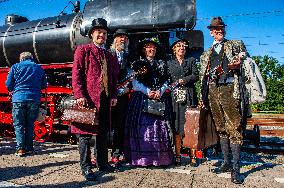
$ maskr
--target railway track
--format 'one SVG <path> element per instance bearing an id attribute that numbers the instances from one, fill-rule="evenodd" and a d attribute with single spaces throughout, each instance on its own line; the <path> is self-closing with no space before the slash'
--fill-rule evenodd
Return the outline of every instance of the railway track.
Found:
<path id="1" fill-rule="evenodd" d="M 283 142 L 276 142 L 278 143 L 272 142 L 260 142 L 260 145 L 258 146 L 256 146 L 253 144 L 248 143 L 244 143 L 242 147 L 242 151 L 248 152 L 251 153 L 260 153 L 275 154 L 279 154 L 284 155 L 284 139 Z"/>

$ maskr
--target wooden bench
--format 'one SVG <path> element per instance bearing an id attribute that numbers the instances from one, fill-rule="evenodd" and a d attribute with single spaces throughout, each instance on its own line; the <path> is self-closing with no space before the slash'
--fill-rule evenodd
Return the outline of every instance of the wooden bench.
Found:
<path id="1" fill-rule="evenodd" d="M 263 136 L 270 136 L 283 137 L 284 135 L 284 118 L 280 117 L 281 118 L 271 118 L 257 117 L 247 118 L 247 129 L 250 129 L 256 126 L 258 126 L 260 131 L 260 135 Z"/>
<path id="2" fill-rule="evenodd" d="M 284 135 L 284 115 L 278 115 L 280 114 L 276 115 L 256 115 L 251 118 L 247 118 L 247 124 L 246 129 L 243 134 L 245 143 L 246 142 L 253 143 L 257 148 L 260 144 L 260 137 L 262 136 L 279 137 L 283 137 Z"/>

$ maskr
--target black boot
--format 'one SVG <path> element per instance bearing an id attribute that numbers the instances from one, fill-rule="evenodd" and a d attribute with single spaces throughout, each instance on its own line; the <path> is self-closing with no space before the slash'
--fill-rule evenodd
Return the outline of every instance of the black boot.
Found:
<path id="1" fill-rule="evenodd" d="M 231 181 L 236 184 L 241 184 L 244 182 L 241 180 L 240 173 L 240 153 L 241 145 L 239 144 L 231 144 L 231 147 L 233 159 L 233 169 L 231 173 Z"/>
<path id="2" fill-rule="evenodd" d="M 220 167 L 221 168 L 219 168 L 213 171 L 217 173 L 231 172 L 232 169 L 229 157 L 229 139 L 227 138 L 220 138 L 220 142 L 221 148 L 224 158 L 224 160 Z"/>

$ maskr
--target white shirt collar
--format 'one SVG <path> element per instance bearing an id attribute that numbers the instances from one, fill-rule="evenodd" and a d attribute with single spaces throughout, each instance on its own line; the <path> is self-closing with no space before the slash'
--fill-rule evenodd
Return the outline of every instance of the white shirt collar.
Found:
<path id="1" fill-rule="evenodd" d="M 215 40 L 213 41 L 213 45 L 217 44 L 221 44 L 224 40 L 224 39 L 220 42 Z"/>
<path id="2" fill-rule="evenodd" d="M 104 45 L 99 45 L 94 42 L 94 45 L 99 48 L 105 49 L 105 45 L 103 44 Z"/>

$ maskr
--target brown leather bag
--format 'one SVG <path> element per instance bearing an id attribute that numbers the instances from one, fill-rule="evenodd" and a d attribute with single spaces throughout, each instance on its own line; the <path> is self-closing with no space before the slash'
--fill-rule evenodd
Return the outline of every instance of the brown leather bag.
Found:
<path id="1" fill-rule="evenodd" d="M 65 98 L 64 98 L 62 103 L 61 108 L 63 108 L 63 114 L 61 118 L 61 120 L 65 121 L 69 121 L 72 123 L 77 123 L 89 125 L 98 125 L 98 114 L 96 108 L 79 108 L 75 101 L 74 97 L 73 96 L 69 96 Z"/>
<path id="2" fill-rule="evenodd" d="M 217 136 L 215 126 L 210 111 L 204 109 L 196 108 L 187 108 L 185 116 L 186 114 L 185 131 L 185 135 L 183 139 L 183 145 L 184 147 L 188 147 L 192 149 L 198 149 L 198 150 L 206 148 L 211 146 L 217 144 L 218 137 Z"/>
<path id="3" fill-rule="evenodd" d="M 77 123 L 89 125 L 98 125 L 97 115 L 96 113 L 96 109 L 80 108 L 75 108 L 71 109 L 64 109 L 63 114 L 64 115 L 60 118 L 65 121 L 69 121 L 73 123 Z"/>

